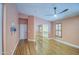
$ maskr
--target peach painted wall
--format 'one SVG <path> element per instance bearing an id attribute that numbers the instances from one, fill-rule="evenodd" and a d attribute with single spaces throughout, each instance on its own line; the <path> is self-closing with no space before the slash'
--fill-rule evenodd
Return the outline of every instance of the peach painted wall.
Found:
<path id="1" fill-rule="evenodd" d="M 20 18 L 22 18 L 27 19 L 28 17 L 29 16 L 22 13 L 18 12 L 19 19 Z"/>
<path id="2" fill-rule="evenodd" d="M 28 19 L 28 40 L 30 41 L 34 41 L 34 16 L 29 16 Z"/>
<path id="3" fill-rule="evenodd" d="M 55 28 L 55 24 L 57 23 L 61 23 L 62 25 L 62 40 L 69 42 L 73 44 L 79 45 L 79 16 L 74 16 L 76 17 L 72 17 L 61 20 L 58 20 L 51 23 L 52 25 L 52 29 L 51 27 L 52 31 L 52 37 L 55 38 L 55 31 L 56 33 Z"/>
<path id="4" fill-rule="evenodd" d="M 19 24 L 24 24 L 28 25 L 28 19 L 26 18 L 19 18 Z"/>
<path id="5" fill-rule="evenodd" d="M 4 42 L 3 41 L 4 45 L 4 54 L 13 54 L 14 50 L 15 49 L 17 44 L 19 40 L 19 31 L 18 18 L 18 14 L 16 8 L 16 4 L 4 4 L 4 13 L 5 11 L 4 16 L 4 23 L 3 30 L 4 28 L 3 34 L 4 32 L 3 38 L 4 36 L 3 40 Z M 13 21 L 15 23 L 16 31 L 15 33 L 11 33 L 10 28 Z"/>

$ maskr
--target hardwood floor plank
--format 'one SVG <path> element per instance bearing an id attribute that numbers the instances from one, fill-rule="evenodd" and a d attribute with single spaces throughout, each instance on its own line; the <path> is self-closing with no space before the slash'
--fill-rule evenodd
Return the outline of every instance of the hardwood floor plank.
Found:
<path id="1" fill-rule="evenodd" d="M 79 55 L 79 49 L 74 48 L 61 43 L 54 41 L 53 39 L 51 40 L 45 39 L 47 40 L 37 40 L 36 43 L 31 41 L 20 40 L 19 44 L 17 46 L 16 51 L 15 49 L 14 55 Z"/>

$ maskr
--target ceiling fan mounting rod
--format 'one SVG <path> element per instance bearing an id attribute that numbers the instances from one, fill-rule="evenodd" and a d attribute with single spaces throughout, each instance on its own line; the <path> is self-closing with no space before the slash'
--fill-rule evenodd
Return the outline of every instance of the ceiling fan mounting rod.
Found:
<path id="1" fill-rule="evenodd" d="M 54 7 L 54 12 L 56 15 L 56 7 Z"/>

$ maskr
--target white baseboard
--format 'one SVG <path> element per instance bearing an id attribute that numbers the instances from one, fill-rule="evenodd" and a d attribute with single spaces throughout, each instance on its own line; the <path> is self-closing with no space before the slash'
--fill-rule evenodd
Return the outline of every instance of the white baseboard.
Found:
<path id="1" fill-rule="evenodd" d="M 74 44 L 66 41 L 62 40 L 62 38 L 55 38 L 57 39 L 49 38 L 52 39 L 63 44 L 70 46 L 74 48 L 75 48 L 79 49 L 79 45 Z"/>
<path id="2" fill-rule="evenodd" d="M 13 50 L 11 55 L 13 55 L 19 42 L 19 39 L 18 42 L 17 42 L 15 47 L 14 50 Z"/>
<path id="3" fill-rule="evenodd" d="M 34 42 L 36 41 L 32 39 L 28 39 L 28 41 L 32 41 Z"/>

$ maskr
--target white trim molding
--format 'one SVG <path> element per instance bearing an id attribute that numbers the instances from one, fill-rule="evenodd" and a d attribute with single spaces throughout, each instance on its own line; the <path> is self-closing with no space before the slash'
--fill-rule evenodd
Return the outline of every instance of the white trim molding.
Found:
<path id="1" fill-rule="evenodd" d="M 32 41 L 35 42 L 35 39 L 28 39 L 28 41 Z"/>
<path id="2" fill-rule="evenodd" d="M 14 50 L 13 50 L 11 55 L 13 55 L 19 42 L 21 40 L 17 40 L 19 41 L 17 42 L 15 47 Z"/>
<path id="3" fill-rule="evenodd" d="M 50 38 L 48 39 L 53 39 L 54 40 L 61 43 L 72 47 L 75 48 L 79 49 L 79 45 L 74 44 L 66 41 L 62 40 L 62 38 L 53 38 L 55 39 L 51 38 Z"/>

